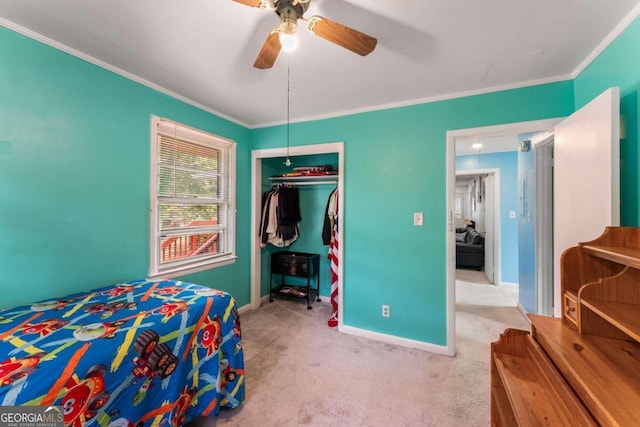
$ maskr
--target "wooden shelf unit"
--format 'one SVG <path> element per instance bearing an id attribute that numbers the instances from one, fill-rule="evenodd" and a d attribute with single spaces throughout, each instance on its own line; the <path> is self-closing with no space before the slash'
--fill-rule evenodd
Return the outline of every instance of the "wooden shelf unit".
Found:
<path id="1" fill-rule="evenodd" d="M 597 425 L 578 399 L 571 391 L 570 387 L 555 370 L 544 352 L 528 332 L 509 329 L 501 336 L 499 341 L 492 344 L 492 426 L 536 426 L 541 425 L 558 426 L 569 425 L 592 426 Z"/>
<path id="2" fill-rule="evenodd" d="M 588 334 L 640 341 L 640 321 L 638 321 L 640 312 L 640 228 L 630 227 L 607 227 L 600 237 L 590 242 L 580 243 L 575 247 L 566 250 L 561 257 L 561 269 L 571 271 L 579 270 L 582 274 L 577 276 L 579 280 L 562 275 L 561 288 L 563 295 L 576 294 L 577 318 L 576 326 L 581 334 Z M 569 310 L 563 305 L 563 314 Z M 568 298 L 562 298 L 565 303 Z"/>
<path id="3" fill-rule="evenodd" d="M 529 315 L 532 325 L 531 332 L 508 329 L 492 347 L 491 357 L 492 369 L 492 425 L 584 425 L 623 426 L 640 424 L 640 227 L 607 227 L 599 238 L 566 250 L 561 256 L 561 283 L 563 298 L 563 318 Z M 551 413 L 548 405 L 557 406 L 560 400 L 570 407 L 558 409 L 558 413 Z M 565 410 L 570 411 L 573 422 L 561 421 Z"/>
<path id="4" fill-rule="evenodd" d="M 585 244 L 582 248 L 586 254 L 591 255 L 614 262 L 618 264 L 627 265 L 636 269 L 640 268 L 640 248 L 633 248 L 610 246 L 605 246 L 589 245 Z"/>

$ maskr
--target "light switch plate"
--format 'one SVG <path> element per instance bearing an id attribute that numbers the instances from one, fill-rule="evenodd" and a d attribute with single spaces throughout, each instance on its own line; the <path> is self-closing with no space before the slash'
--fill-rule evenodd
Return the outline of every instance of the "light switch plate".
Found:
<path id="1" fill-rule="evenodd" d="M 414 212 L 414 226 L 423 226 L 424 223 L 423 218 L 423 213 L 421 212 Z"/>

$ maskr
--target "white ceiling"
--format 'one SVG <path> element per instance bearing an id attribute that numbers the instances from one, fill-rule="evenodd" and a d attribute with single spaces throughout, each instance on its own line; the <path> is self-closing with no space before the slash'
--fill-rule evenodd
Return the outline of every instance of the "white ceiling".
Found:
<path id="1" fill-rule="evenodd" d="M 506 135 L 502 135 L 486 137 L 478 137 L 456 138 L 455 143 L 456 144 L 455 151 L 456 155 L 484 154 L 491 153 L 518 151 L 520 145 L 518 141 L 518 134 L 508 134 Z M 474 148 L 473 144 L 481 144 L 481 148 Z"/>
<path id="2" fill-rule="evenodd" d="M 299 46 L 290 56 L 291 82 L 291 120 L 296 121 L 421 102 L 575 77 L 602 43 L 622 28 L 640 9 L 638 0 L 313 0 L 305 17 L 319 14 L 378 38 L 377 49 L 367 57 L 361 57 L 308 33 L 301 28 Z M 287 110 L 287 56 L 283 51 L 272 70 L 256 70 L 252 65 L 268 32 L 280 22 L 273 12 L 254 9 L 229 0 L 0 0 L 0 24 L 26 33 L 119 72 L 131 78 L 250 127 L 258 127 L 285 121 Z"/>

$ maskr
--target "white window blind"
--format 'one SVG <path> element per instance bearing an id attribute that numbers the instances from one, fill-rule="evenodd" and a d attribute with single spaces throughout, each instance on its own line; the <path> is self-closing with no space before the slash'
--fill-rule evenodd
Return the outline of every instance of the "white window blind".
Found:
<path id="1" fill-rule="evenodd" d="M 235 260 L 235 142 L 166 120 L 153 117 L 152 123 L 151 202 L 151 217 L 152 231 L 150 276 L 174 277 L 178 275 L 202 270 Z"/>

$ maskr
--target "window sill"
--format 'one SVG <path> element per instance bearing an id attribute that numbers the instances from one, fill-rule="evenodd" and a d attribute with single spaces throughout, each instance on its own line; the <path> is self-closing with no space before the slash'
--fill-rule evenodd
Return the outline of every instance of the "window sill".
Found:
<path id="1" fill-rule="evenodd" d="M 209 262 L 198 265 L 188 265 L 169 269 L 152 274 L 150 273 L 147 277 L 148 280 L 166 279 L 170 279 L 207 270 L 236 263 L 237 256 L 229 256 L 229 257 L 213 262 Z"/>

